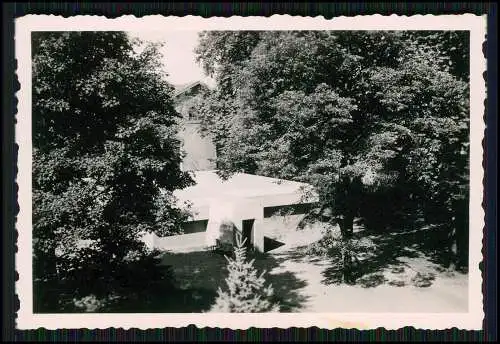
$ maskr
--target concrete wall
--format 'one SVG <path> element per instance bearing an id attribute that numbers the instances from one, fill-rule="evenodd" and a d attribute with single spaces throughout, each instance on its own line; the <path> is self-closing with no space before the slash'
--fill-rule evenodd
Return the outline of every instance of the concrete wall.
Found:
<path id="1" fill-rule="evenodd" d="M 153 234 L 153 246 L 157 249 L 166 251 L 170 250 L 178 252 L 186 252 L 199 250 L 203 250 L 205 246 L 204 243 L 205 232 L 195 233 L 178 235 L 163 237 L 159 237 Z"/>
<path id="2" fill-rule="evenodd" d="M 201 250 L 208 246 L 213 245 L 215 242 L 207 242 L 207 234 L 208 220 L 196 221 L 185 223 L 185 234 L 163 237 L 159 237 L 154 234 L 146 234 L 143 239 L 148 247 L 163 250 L 185 251 L 194 250 Z M 254 221 L 251 240 L 255 247 L 261 251 L 264 249 L 264 237 L 279 241 L 286 241 L 286 234 L 296 230 L 298 225 L 305 215 L 303 214 L 295 214 L 293 215 L 279 216 L 279 215 L 258 219 Z M 234 231 L 242 233 L 243 221 L 237 221 L 231 231 L 230 237 L 233 238 Z M 221 240 L 223 236 L 230 234 L 219 232 L 221 228 L 217 228 L 218 236 Z M 220 226 L 218 222 L 213 225 Z"/>
<path id="3" fill-rule="evenodd" d="M 288 232 L 296 230 L 300 222 L 305 216 L 304 214 L 293 214 L 295 215 L 279 216 L 273 216 L 268 218 L 264 218 L 262 224 L 262 232 L 263 236 L 276 240 L 280 241 L 285 237 Z"/>
<path id="4" fill-rule="evenodd" d="M 264 237 L 278 241 L 286 242 L 286 237 L 288 233 L 296 231 L 297 227 L 304 218 L 307 210 L 313 204 L 304 204 L 262 208 L 259 203 L 246 199 L 235 199 L 230 201 L 219 200 L 213 203 L 208 212 L 208 216 L 201 220 L 186 222 L 183 227 L 185 234 L 160 238 L 154 235 L 146 237 L 148 245 L 164 250 L 202 249 L 214 245 L 217 239 L 224 241 L 233 241 L 234 231 L 244 233 L 244 221 L 249 219 L 248 224 L 252 224 L 251 241 L 254 247 L 260 251 L 264 251 Z M 229 232 L 223 230 L 227 224 L 231 225 Z"/>

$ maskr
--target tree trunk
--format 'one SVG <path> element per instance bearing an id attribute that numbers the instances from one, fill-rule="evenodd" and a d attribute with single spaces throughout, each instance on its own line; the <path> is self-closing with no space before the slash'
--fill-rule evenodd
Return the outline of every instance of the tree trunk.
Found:
<path id="1" fill-rule="evenodd" d="M 351 252 L 347 250 L 344 251 L 343 262 L 343 282 L 347 284 L 351 284 L 353 283 L 352 264 L 352 259 Z"/>
<path id="2" fill-rule="evenodd" d="M 353 233 L 354 216 L 355 212 L 353 209 L 349 209 L 347 210 L 346 210 L 342 220 L 339 225 L 341 232 L 341 234 L 344 239 L 348 239 L 352 237 Z"/>
<path id="3" fill-rule="evenodd" d="M 463 205 L 457 209 L 455 216 L 454 226 L 456 230 L 456 237 L 457 253 L 456 251 L 457 259 L 457 268 L 466 268 L 468 265 L 469 233 L 468 213 L 467 204 L 465 201 Z"/>
<path id="4" fill-rule="evenodd" d="M 456 230 L 454 226 L 454 222 L 452 222 L 452 227 L 448 236 L 448 242 L 449 266 L 448 266 L 451 270 L 455 270 L 456 268 L 457 256 L 457 241 Z"/>
<path id="5" fill-rule="evenodd" d="M 352 258 L 352 252 L 350 252 L 350 242 L 352 238 L 353 234 L 353 227 L 355 210 L 351 209 L 347 209 L 345 214 L 341 222 L 340 226 L 342 238 L 346 244 L 347 248 L 344 249 L 343 260 L 343 279 L 344 283 L 350 284 L 354 283 L 353 269 Z"/>
<path id="6" fill-rule="evenodd" d="M 448 234 L 448 244 L 449 266 L 450 269 L 459 269 L 464 267 L 467 265 L 468 255 L 468 205 L 466 200 L 460 200 L 452 204 L 452 209 L 447 220 L 450 227 Z"/>

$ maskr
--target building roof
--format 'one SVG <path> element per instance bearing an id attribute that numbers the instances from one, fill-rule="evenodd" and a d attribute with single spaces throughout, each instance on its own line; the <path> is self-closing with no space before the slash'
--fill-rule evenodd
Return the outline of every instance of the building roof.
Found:
<path id="1" fill-rule="evenodd" d="M 280 206 L 303 203 L 317 202 L 317 193 L 309 184 L 286 180 L 282 180 L 263 176 L 241 173 L 237 173 L 226 181 L 218 177 L 216 171 L 196 171 L 191 173 L 196 184 L 181 190 L 176 190 L 175 195 L 181 203 L 188 201 L 192 203 L 193 209 L 200 212 L 194 219 L 204 219 L 208 218 L 208 211 L 212 203 L 228 202 L 233 204 L 251 202 L 259 204 L 261 208 L 266 207 Z"/>
<path id="2" fill-rule="evenodd" d="M 178 85 L 174 85 L 175 90 L 174 93 L 174 97 L 176 97 L 190 90 L 196 86 L 206 86 L 205 84 L 198 80 L 199 81 L 194 81 L 189 83 Z"/>

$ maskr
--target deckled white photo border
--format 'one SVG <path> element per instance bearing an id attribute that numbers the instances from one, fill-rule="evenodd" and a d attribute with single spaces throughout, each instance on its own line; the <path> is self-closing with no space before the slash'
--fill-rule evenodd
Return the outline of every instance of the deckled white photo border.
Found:
<path id="1" fill-rule="evenodd" d="M 482 277 L 478 266 L 482 258 L 482 243 L 485 213 L 482 207 L 483 193 L 483 150 L 482 143 L 485 127 L 484 120 L 486 89 L 483 73 L 486 69 L 486 60 L 482 52 L 482 45 L 486 38 L 486 16 L 465 15 L 418 15 L 409 17 L 393 15 L 389 16 L 373 15 L 369 16 L 341 17 L 327 20 L 322 17 L 294 17 L 287 15 L 274 15 L 270 17 L 221 17 L 205 18 L 192 16 L 178 17 L 150 16 L 139 18 L 130 15 L 112 19 L 96 16 L 78 16 L 67 18 L 51 15 L 30 15 L 16 19 L 15 27 L 15 46 L 18 65 L 17 74 L 21 87 L 17 94 L 18 104 L 16 131 L 16 142 L 19 146 L 17 179 L 19 212 L 16 225 L 18 236 L 16 259 L 16 270 L 20 276 L 15 286 L 20 302 L 20 308 L 17 314 L 17 329 L 109 328 L 137 328 L 141 329 L 188 326 L 245 329 L 252 327 L 262 328 L 317 327 L 326 329 L 341 328 L 372 329 L 380 327 L 393 330 L 410 325 L 418 329 L 445 329 L 455 327 L 468 330 L 480 330 L 484 319 L 482 287 Z M 32 259 L 32 196 L 31 189 L 32 157 L 31 120 L 31 31 L 96 31 L 114 30 L 119 31 L 198 30 L 470 30 L 471 35 L 470 78 L 471 108 L 470 135 L 470 207 L 469 308 L 468 313 L 315 313 L 237 314 L 190 313 L 184 314 L 33 314 Z"/>

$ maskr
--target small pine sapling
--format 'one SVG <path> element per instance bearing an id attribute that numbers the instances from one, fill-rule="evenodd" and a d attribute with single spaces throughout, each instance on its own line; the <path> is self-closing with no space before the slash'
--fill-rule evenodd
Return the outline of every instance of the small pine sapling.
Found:
<path id="1" fill-rule="evenodd" d="M 243 241 L 240 234 L 236 234 L 236 245 L 234 249 L 235 259 L 225 256 L 228 262 L 227 268 L 229 272 L 228 276 L 225 280 L 227 287 L 227 291 L 223 291 L 219 286 L 216 302 L 213 308 L 214 312 L 238 313 L 279 312 L 279 305 L 271 301 L 274 291 L 271 284 L 265 288 L 264 270 L 260 275 L 257 275 L 257 271 L 253 265 L 254 259 L 247 261 L 245 244 L 246 238 Z"/>

